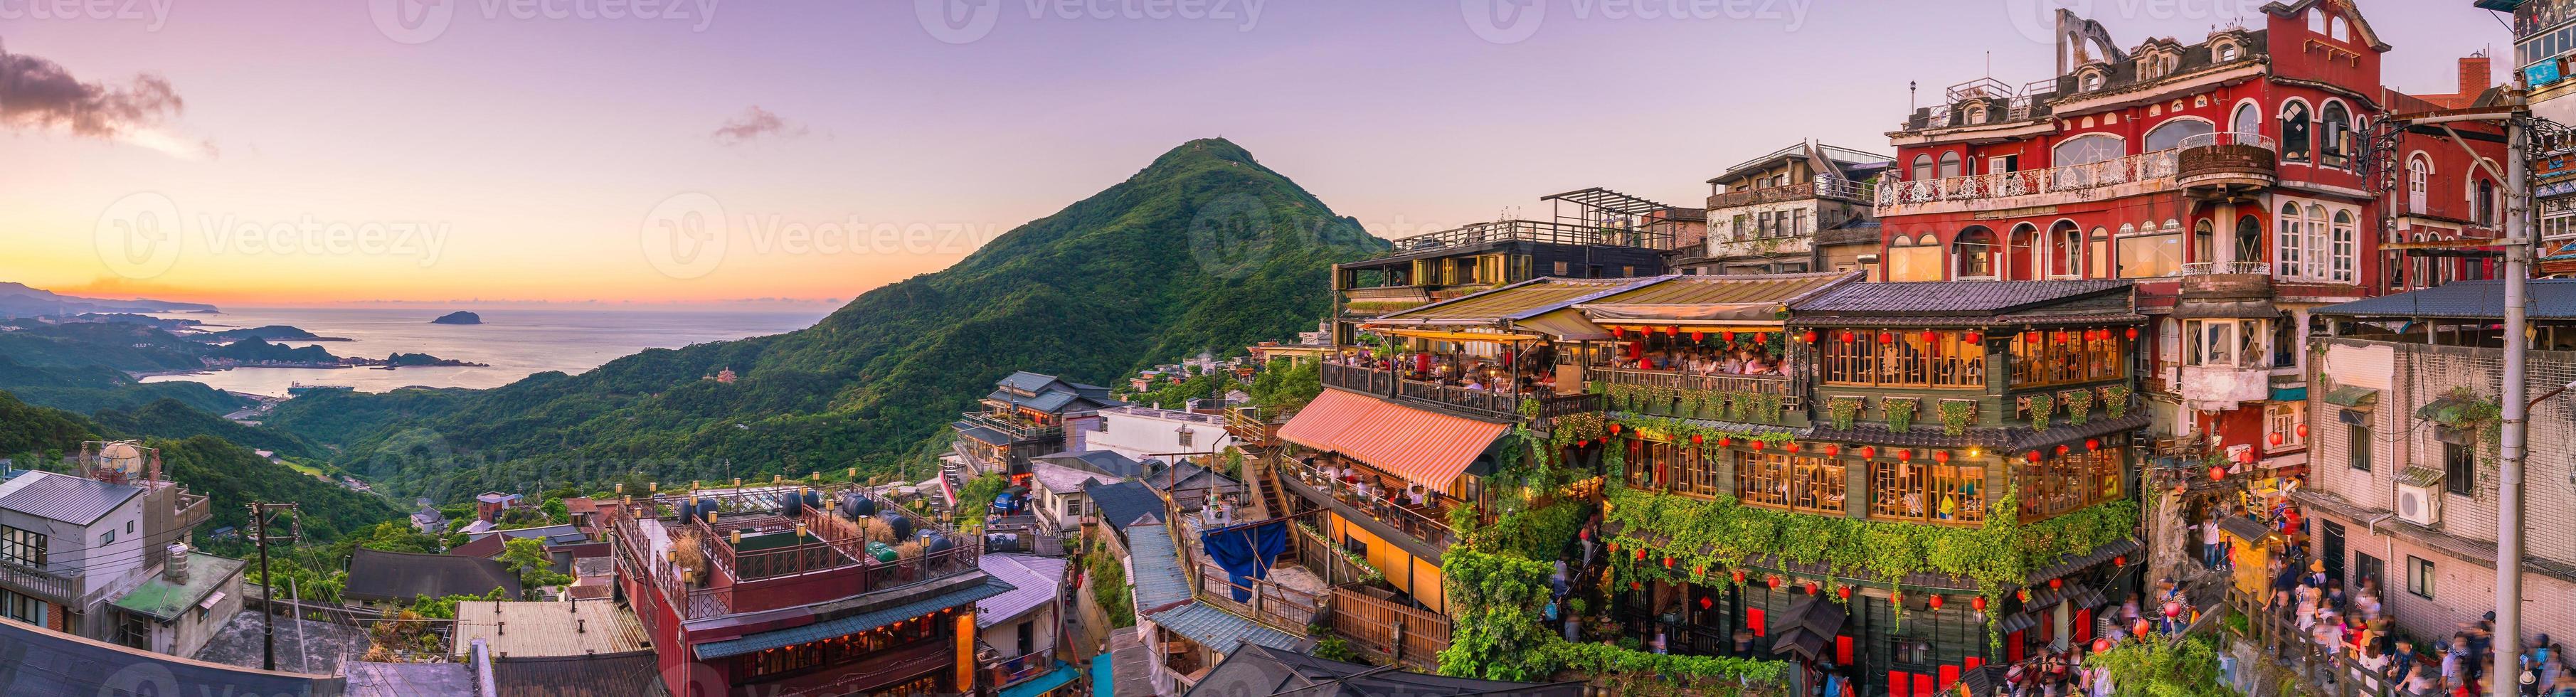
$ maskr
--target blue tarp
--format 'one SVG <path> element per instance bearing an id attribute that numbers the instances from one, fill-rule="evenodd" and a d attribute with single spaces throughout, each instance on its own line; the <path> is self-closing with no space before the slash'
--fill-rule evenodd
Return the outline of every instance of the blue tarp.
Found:
<path id="1" fill-rule="evenodd" d="M 1056 660 L 1055 669 L 1044 675 L 1018 684 L 1012 685 L 997 692 L 997 697 L 1036 697 L 1049 694 L 1058 688 L 1072 682 L 1081 672 L 1066 662 Z"/>
<path id="2" fill-rule="evenodd" d="M 1232 593 L 1237 602 L 1250 602 L 1249 579 L 1266 579 L 1268 570 L 1286 549 L 1288 540 L 1288 521 L 1283 518 L 1211 529 L 1202 534 L 1202 545 L 1208 557 L 1229 573 L 1234 586 Z"/>

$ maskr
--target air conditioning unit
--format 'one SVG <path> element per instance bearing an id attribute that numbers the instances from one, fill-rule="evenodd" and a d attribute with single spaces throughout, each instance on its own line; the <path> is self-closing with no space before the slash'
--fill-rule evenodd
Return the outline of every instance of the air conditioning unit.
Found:
<path id="1" fill-rule="evenodd" d="M 2418 525 L 2429 527 L 2439 523 L 2441 495 L 2431 487 L 2400 484 L 2396 489 L 2396 514 L 2401 520 Z"/>

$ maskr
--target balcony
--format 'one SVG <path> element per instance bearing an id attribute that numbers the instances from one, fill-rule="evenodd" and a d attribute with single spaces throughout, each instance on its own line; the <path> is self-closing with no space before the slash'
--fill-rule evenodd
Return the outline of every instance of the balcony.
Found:
<path id="1" fill-rule="evenodd" d="M 1280 465 L 1281 482 L 1288 488 L 1312 500 L 1332 503 L 1336 512 L 1381 523 L 1399 533 L 1433 549 L 1445 549 L 1454 541 L 1455 533 L 1447 524 L 1449 508 L 1466 503 L 1433 493 L 1424 506 L 1387 499 L 1382 492 L 1390 491 L 1384 484 L 1404 482 L 1401 478 L 1382 474 L 1358 466 L 1358 474 L 1339 478 L 1327 477 L 1316 469 L 1291 459 Z M 1360 491 L 1359 484 L 1368 485 L 1368 492 Z"/>
<path id="2" fill-rule="evenodd" d="M 1469 389 L 1409 378 L 1395 372 L 1360 366 L 1327 363 L 1321 366 L 1321 382 L 1325 385 L 1444 407 L 1517 420 L 1522 417 L 1523 402 L 1537 400 L 1541 418 L 1599 410 L 1597 397 L 1591 395 L 1525 394 Z"/>
<path id="3" fill-rule="evenodd" d="M 1004 658 L 1006 654 L 979 639 L 975 643 L 978 661 L 983 666 L 978 684 L 998 689 L 1025 682 L 1057 670 L 1058 661 L 1054 656 L 1054 647 L 1044 648 L 1023 655 Z"/>
<path id="4" fill-rule="evenodd" d="M 1275 444 L 1277 429 L 1288 421 L 1288 416 L 1258 407 L 1237 407 L 1227 410 L 1226 423 L 1228 432 L 1239 444 L 1256 447 L 1269 447 Z"/>
<path id="5" fill-rule="evenodd" d="M 1803 396 L 1796 388 L 1797 380 L 1791 375 L 1692 374 L 1672 371 L 1606 368 L 1593 368 L 1588 373 L 1597 385 L 1621 385 L 1682 390 L 1713 394 L 1754 394 L 1778 398 L 1784 413 L 1798 412 L 1804 409 Z M 1653 405 L 1624 404 L 1614 400 L 1608 407 L 1700 418 L 1699 412 L 1716 409 L 1716 405 Z M 1754 421 L 1776 422 L 1780 415 L 1754 415 Z M 1714 415 L 1704 418 L 1720 418 Z"/>
<path id="6" fill-rule="evenodd" d="M 2074 203 L 2170 190 L 2179 167 L 2179 149 L 2170 149 L 2091 163 L 2042 169 L 1909 181 L 1898 181 L 1878 187 L 1876 208 L 1880 216 L 1931 214 Z"/>
<path id="7" fill-rule="evenodd" d="M 80 606 L 76 579 L 6 562 L 0 562 L 0 585 L 21 593 L 38 596 L 58 604 Z"/>
<path id="8" fill-rule="evenodd" d="M 2258 133 L 2220 132 L 2185 137 L 2178 148 L 2180 155 L 2176 173 L 2176 184 L 2186 188 L 2222 192 L 2237 188 L 2253 189 L 2271 186 L 2277 182 L 2277 146 L 2273 140 Z"/>
<path id="9" fill-rule="evenodd" d="M 1452 248 L 1470 248 L 1501 242 L 1529 242 L 1547 244 L 1615 246 L 1650 248 L 1670 247 L 1668 235 L 1644 228 L 1624 228 L 1524 220 L 1504 220 L 1476 224 L 1393 240 L 1393 249 L 1387 256 L 1402 255 Z"/>
<path id="10" fill-rule="evenodd" d="M 2270 399 L 2271 368 L 2265 366 L 2187 365 L 2180 368 L 2181 382 L 2179 393 L 2187 408 L 2220 411 L 2235 409 L 2242 403 Z"/>
<path id="11" fill-rule="evenodd" d="M 871 548 L 871 540 L 890 538 L 877 522 L 862 523 L 792 502 L 800 488 L 782 486 L 657 496 L 610 507 L 609 535 L 614 539 L 620 573 L 654 590 L 682 621 L 811 604 L 939 580 L 977 571 L 981 538 L 946 531 L 889 500 L 868 494 L 880 511 L 891 510 L 948 543 L 947 550 L 929 551 L 921 536 Z M 714 511 L 713 520 L 683 512 L 693 501 Z M 830 507 L 845 490 L 817 490 L 814 496 Z M 879 558 L 891 551 L 893 560 Z"/>
<path id="12" fill-rule="evenodd" d="M 2224 317 L 2263 318 L 2278 315 L 2271 304 L 2274 294 L 2269 265 L 2262 262 L 2203 262 L 2183 265 L 2178 292 L 2181 303 L 2190 309 L 2178 308 L 2177 312 L 2182 316 L 2201 318 Z"/>
<path id="13" fill-rule="evenodd" d="M 1000 433 L 1016 442 L 1036 441 L 1062 437 L 1064 428 L 1058 424 L 1041 424 L 1004 416 L 997 416 L 983 412 L 967 412 L 962 415 L 962 420 L 970 425 L 988 428 Z"/>
<path id="14" fill-rule="evenodd" d="M 1813 182 L 1730 192 L 1710 196 L 1708 203 L 1709 210 L 1816 198 L 1824 198 L 1855 202 L 1868 202 L 1874 200 L 1875 193 L 1873 185 L 1863 182 L 1854 182 L 1834 177 L 1817 177 Z"/>

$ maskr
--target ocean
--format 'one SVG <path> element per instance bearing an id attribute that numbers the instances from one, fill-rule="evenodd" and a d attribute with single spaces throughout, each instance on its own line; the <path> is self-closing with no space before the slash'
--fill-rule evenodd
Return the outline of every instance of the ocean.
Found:
<path id="1" fill-rule="evenodd" d="M 611 360 L 649 348 L 677 348 L 693 344 L 782 333 L 810 326 L 831 312 L 827 307 L 806 311 L 702 311 L 460 308 L 227 308 L 220 314 L 162 314 L 156 316 L 200 320 L 213 329 L 288 324 L 320 336 L 348 338 L 352 341 L 282 342 L 292 346 L 319 345 L 334 355 L 379 358 L 399 351 L 486 364 L 490 367 L 405 367 L 393 370 L 361 368 L 240 368 L 210 373 L 145 377 L 144 382 L 195 381 L 223 390 L 283 397 L 293 383 L 339 385 L 373 393 L 409 386 L 492 388 L 544 371 L 583 372 Z M 429 321 L 457 309 L 474 311 L 483 325 L 437 325 Z"/>

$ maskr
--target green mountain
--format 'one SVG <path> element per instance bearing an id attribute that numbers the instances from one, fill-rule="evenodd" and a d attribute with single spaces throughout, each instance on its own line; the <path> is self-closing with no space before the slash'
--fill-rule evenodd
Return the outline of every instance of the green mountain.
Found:
<path id="1" fill-rule="evenodd" d="M 152 437 L 161 434 L 188 433 L 197 429 L 246 428 L 210 417 L 171 400 L 155 403 L 133 413 L 103 412 L 99 422 L 60 410 L 28 404 L 6 392 L 0 392 L 0 457 L 9 457 L 19 468 L 36 468 L 56 462 L 63 455 L 78 452 L 84 440 L 143 438 L 147 446 L 160 449 L 165 477 L 210 498 L 213 521 L 197 531 L 200 535 L 226 525 L 238 525 L 246 518 L 243 504 L 254 501 L 302 502 L 304 530 L 317 541 L 327 541 L 401 515 L 387 499 L 325 482 L 260 457 L 250 449 L 214 436 L 195 433 L 182 437 Z"/>
<path id="2" fill-rule="evenodd" d="M 1097 384 L 1208 349 L 1223 354 L 1313 328 L 1329 309 L 1329 265 L 1383 252 L 1388 246 L 1231 142 L 1215 139 L 1187 142 L 1115 186 L 1000 236 L 951 268 L 869 291 L 813 327 L 786 334 L 638 353 L 576 376 L 543 373 L 501 388 L 464 395 L 408 390 L 385 395 L 337 394 L 309 407 L 293 399 L 267 422 L 346 449 L 335 463 L 399 494 L 456 500 L 486 489 L 525 491 L 637 472 L 671 481 L 860 468 L 888 472 L 907 457 L 939 446 L 949 423 L 1006 373 L 1025 369 Z M 729 385 L 704 378 L 728 367 L 743 377 Z"/>

